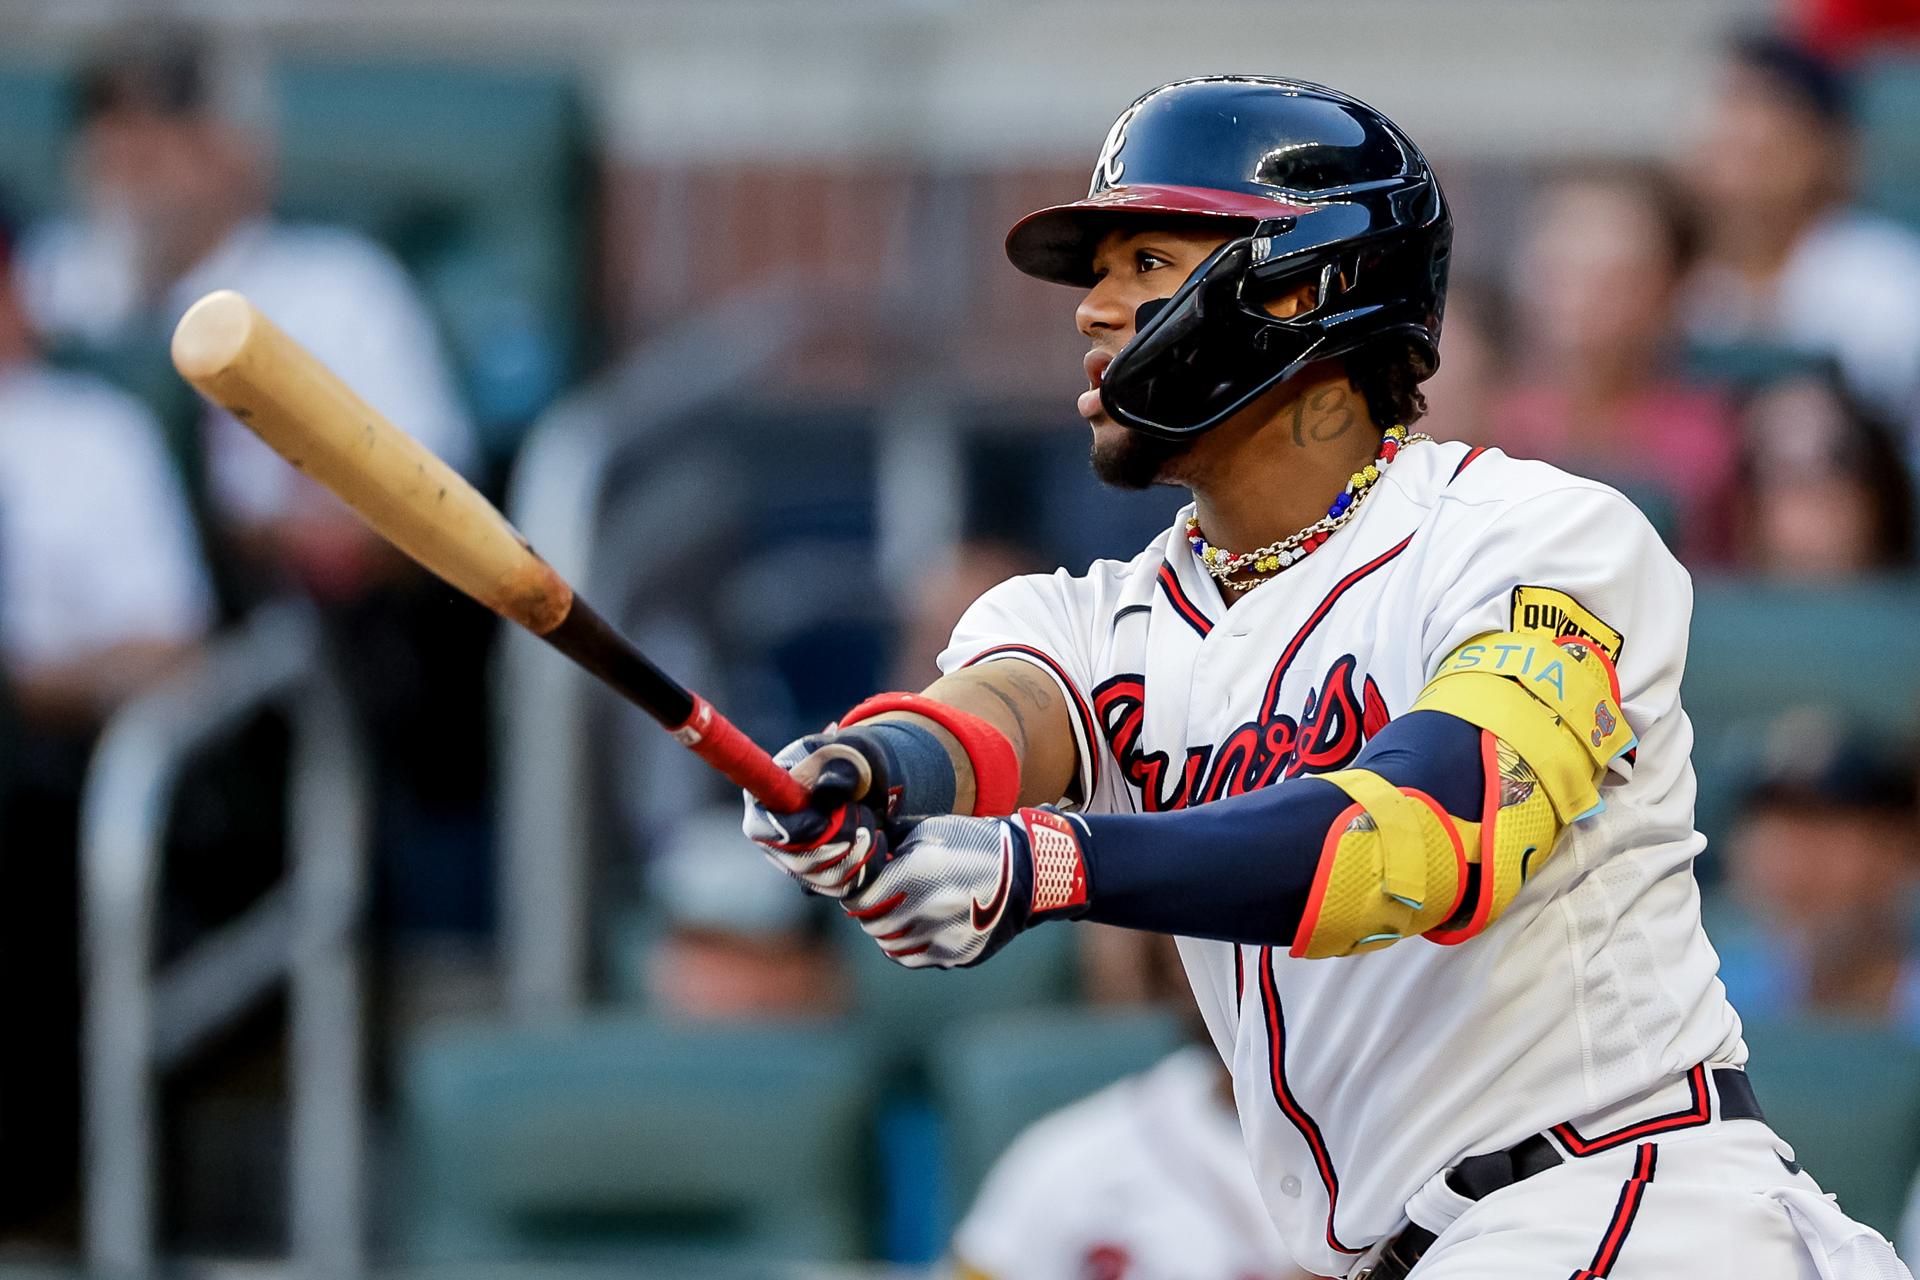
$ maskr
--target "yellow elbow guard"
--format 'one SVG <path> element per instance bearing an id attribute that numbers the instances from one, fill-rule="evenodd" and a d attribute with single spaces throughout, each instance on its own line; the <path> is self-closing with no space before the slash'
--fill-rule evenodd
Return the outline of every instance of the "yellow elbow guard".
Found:
<path id="1" fill-rule="evenodd" d="M 1412 788 L 1398 788 L 1370 770 L 1351 769 L 1320 775 L 1356 801 L 1332 823 L 1290 954 L 1302 958 L 1325 958 L 1376 949 L 1440 926 L 1460 909 L 1468 875 L 1465 849 L 1458 827 L 1432 798 Z"/>
<path id="2" fill-rule="evenodd" d="M 1636 743 L 1622 711 L 1616 673 L 1605 653 L 1580 640 L 1509 632 L 1480 637 L 1449 654 L 1412 709 L 1444 712 L 1482 729 L 1483 803 L 1476 818 L 1448 814 L 1425 793 L 1396 787 L 1364 769 L 1323 775 L 1357 802 L 1333 824 L 1291 954 L 1316 959 L 1373 949 L 1418 933 L 1445 945 L 1473 938 L 1504 911 L 1527 878 L 1550 856 L 1563 828 L 1601 809 L 1598 787 L 1609 763 Z"/>

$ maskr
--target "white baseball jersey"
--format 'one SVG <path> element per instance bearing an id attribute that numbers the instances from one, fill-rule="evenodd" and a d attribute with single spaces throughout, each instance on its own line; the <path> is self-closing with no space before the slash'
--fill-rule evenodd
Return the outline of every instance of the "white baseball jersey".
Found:
<path id="1" fill-rule="evenodd" d="M 1144 1073 L 1123 1080 L 1039 1121 L 1020 1136 L 995 1165 L 954 1239 L 955 1256 L 997 1280 L 1285 1280 L 1300 1275 L 1289 1263 L 1257 1193 L 1232 1111 L 1218 1093 L 1220 1064 L 1208 1049 L 1186 1049 Z"/>
<path id="2" fill-rule="evenodd" d="M 1678 701 L 1692 598 L 1690 579 L 1639 512 L 1614 490 L 1548 466 L 1452 442 L 1405 447 L 1351 521 L 1306 559 L 1226 608 L 1184 538 L 1184 516 L 1133 560 L 1014 579 L 984 595 L 960 622 L 942 670 L 1008 655 L 1036 663 L 1067 690 L 1081 752 L 1080 794 L 1088 812 L 1162 811 L 1349 764 L 1386 721 L 1409 708 L 1447 653 L 1478 634 L 1532 627 L 1585 635 L 1616 655 L 1625 712 L 1640 744 L 1603 783 L 1604 811 L 1573 826 L 1502 916 L 1479 936 L 1451 947 L 1418 938 L 1354 957 L 1303 961 L 1278 948 L 1184 939 L 1179 944 L 1202 1014 L 1231 1072 L 1245 1140 L 1262 1197 L 1291 1256 L 1317 1273 L 1343 1275 L 1371 1242 L 1397 1229 L 1417 1188 L 1465 1155 L 1497 1150 L 1565 1121 L 1596 1138 L 1629 1124 L 1697 1125 L 1699 1063 L 1742 1064 L 1746 1052 L 1702 928 L 1691 864 L 1705 842 L 1693 829 L 1692 731 Z"/>

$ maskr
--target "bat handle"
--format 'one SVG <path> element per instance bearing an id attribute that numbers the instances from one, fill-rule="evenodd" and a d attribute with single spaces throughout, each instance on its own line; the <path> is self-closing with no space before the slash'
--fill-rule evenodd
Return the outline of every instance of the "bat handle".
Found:
<path id="1" fill-rule="evenodd" d="M 694 693 L 692 711 L 685 723 L 672 731 L 676 739 L 775 813 L 793 813 L 809 808 L 810 791 L 771 759 L 767 752 L 713 708 L 707 700 Z"/>

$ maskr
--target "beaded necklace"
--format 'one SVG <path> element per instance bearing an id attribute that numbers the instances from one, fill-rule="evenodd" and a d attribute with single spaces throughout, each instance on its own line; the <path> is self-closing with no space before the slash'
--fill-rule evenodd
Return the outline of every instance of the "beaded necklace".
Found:
<path id="1" fill-rule="evenodd" d="M 1216 581 L 1235 592 L 1246 592 L 1317 550 L 1335 530 L 1352 518 L 1366 494 L 1373 488 L 1386 468 L 1405 445 L 1432 440 L 1425 434 L 1410 434 L 1400 425 L 1386 429 L 1376 459 L 1352 475 L 1343 491 L 1334 499 L 1325 516 L 1293 534 L 1254 551 L 1232 554 L 1209 543 L 1201 532 L 1196 515 L 1186 518 L 1186 535 L 1201 564 Z M 1234 575 L 1247 571 L 1261 575 L 1247 580 L 1236 580 Z"/>

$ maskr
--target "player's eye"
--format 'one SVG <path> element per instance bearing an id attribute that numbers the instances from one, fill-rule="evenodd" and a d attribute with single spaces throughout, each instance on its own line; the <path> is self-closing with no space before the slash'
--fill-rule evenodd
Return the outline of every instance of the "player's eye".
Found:
<path id="1" fill-rule="evenodd" d="M 1150 251 L 1141 250 L 1136 253 L 1136 270 L 1142 274 L 1171 264 L 1168 260 Z"/>

